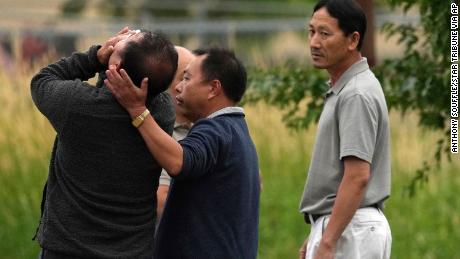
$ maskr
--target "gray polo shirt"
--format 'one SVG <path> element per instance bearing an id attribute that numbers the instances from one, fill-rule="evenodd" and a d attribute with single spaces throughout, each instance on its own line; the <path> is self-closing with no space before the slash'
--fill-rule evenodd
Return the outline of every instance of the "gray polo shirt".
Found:
<path id="1" fill-rule="evenodd" d="M 355 156 L 370 163 L 370 178 L 366 192 L 360 207 L 364 207 L 377 203 L 382 209 L 384 200 L 390 196 L 391 172 L 390 149 L 390 136 L 388 112 L 383 92 L 380 84 L 368 66 L 367 59 L 363 58 L 351 66 L 327 92 L 323 110 L 319 120 L 315 146 L 313 152 L 307 180 L 300 205 L 301 213 L 320 214 L 331 213 L 344 171 L 343 158 L 347 156 Z"/>

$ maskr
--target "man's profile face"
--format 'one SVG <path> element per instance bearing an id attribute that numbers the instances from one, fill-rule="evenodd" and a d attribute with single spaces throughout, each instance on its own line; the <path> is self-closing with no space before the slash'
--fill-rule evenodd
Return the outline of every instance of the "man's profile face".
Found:
<path id="1" fill-rule="evenodd" d="M 206 81 L 203 80 L 202 72 L 201 67 L 202 63 L 206 56 L 207 55 L 203 55 L 195 58 L 186 68 L 184 72 L 183 79 L 180 83 L 176 85 L 176 89 L 179 93 L 176 97 L 177 106 L 187 119 L 193 122 L 203 117 L 203 112 L 208 101 L 208 95 L 211 89 L 211 85 Z"/>
<path id="2" fill-rule="evenodd" d="M 177 89 L 176 86 L 182 82 L 184 76 L 184 72 L 188 65 L 195 57 L 193 53 L 188 50 L 184 48 L 179 47 L 175 47 L 178 54 L 178 65 L 176 73 L 172 82 L 169 88 L 168 87 L 168 92 L 174 100 L 176 100 L 176 96 L 180 93 Z M 181 108 L 180 110 L 178 106 L 177 108 L 177 103 L 175 102 L 176 115 L 181 113 Z"/>
<path id="3" fill-rule="evenodd" d="M 312 60 L 314 67 L 322 69 L 326 69 L 333 68 L 341 63 L 348 54 L 349 54 L 348 47 L 350 43 L 349 39 L 339 27 L 338 20 L 330 15 L 325 7 L 323 7 L 315 12 L 311 18 L 308 30 L 309 30 L 309 42 Z"/>

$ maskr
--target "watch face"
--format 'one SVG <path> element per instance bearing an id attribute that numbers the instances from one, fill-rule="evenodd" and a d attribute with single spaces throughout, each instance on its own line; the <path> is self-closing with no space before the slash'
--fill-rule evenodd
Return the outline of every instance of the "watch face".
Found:
<path id="1" fill-rule="evenodd" d="M 132 123 L 136 128 L 140 126 L 145 119 L 150 113 L 150 112 L 147 108 L 145 111 L 134 119 L 133 119 Z"/>

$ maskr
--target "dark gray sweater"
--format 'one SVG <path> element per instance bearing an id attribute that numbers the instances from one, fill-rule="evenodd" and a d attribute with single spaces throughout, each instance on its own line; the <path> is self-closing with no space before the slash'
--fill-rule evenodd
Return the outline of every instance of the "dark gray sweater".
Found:
<path id="1" fill-rule="evenodd" d="M 155 225 L 156 191 L 161 168 L 151 155 L 136 128 L 132 126 L 129 114 L 119 105 L 110 92 L 103 84 L 92 86 L 85 82 L 106 68 L 99 63 L 96 55 L 98 47 L 93 45 L 87 53 L 76 53 L 44 68 L 32 79 L 31 86 L 32 97 L 39 110 L 45 115 L 57 132 L 57 137 L 52 153 L 45 195 L 46 200 L 37 236 L 40 246 L 49 252 L 46 258 L 151 258 L 153 254 L 153 244 Z M 167 93 L 162 93 L 147 104 L 155 119 L 166 132 L 172 133 L 174 121 L 174 110 L 171 99 Z"/>

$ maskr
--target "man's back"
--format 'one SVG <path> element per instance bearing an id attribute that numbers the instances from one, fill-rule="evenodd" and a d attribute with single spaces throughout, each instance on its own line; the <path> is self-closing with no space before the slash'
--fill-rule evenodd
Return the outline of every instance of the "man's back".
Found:
<path id="1" fill-rule="evenodd" d="M 46 201 L 37 237 L 41 246 L 46 250 L 45 255 L 56 253 L 56 257 L 61 258 L 65 255 L 92 258 L 146 258 L 152 256 L 155 218 L 155 189 L 161 169 L 148 151 L 142 138 L 132 125 L 130 116 L 123 110 L 105 87 L 93 87 L 79 80 L 65 81 L 60 80 L 75 76 L 84 80 L 98 70 L 92 65 L 95 53 L 90 51 L 88 55 L 77 54 L 68 59 L 64 59 L 42 70 L 32 81 L 32 95 L 39 109 L 50 121 L 57 133 L 57 138 L 52 155 L 45 197 Z M 172 131 L 174 116 L 169 96 L 165 93 L 155 98 L 152 111 L 161 124 L 168 132 Z M 78 68 L 84 71 L 78 76 Z M 66 73 L 75 73 L 71 77 Z"/>

